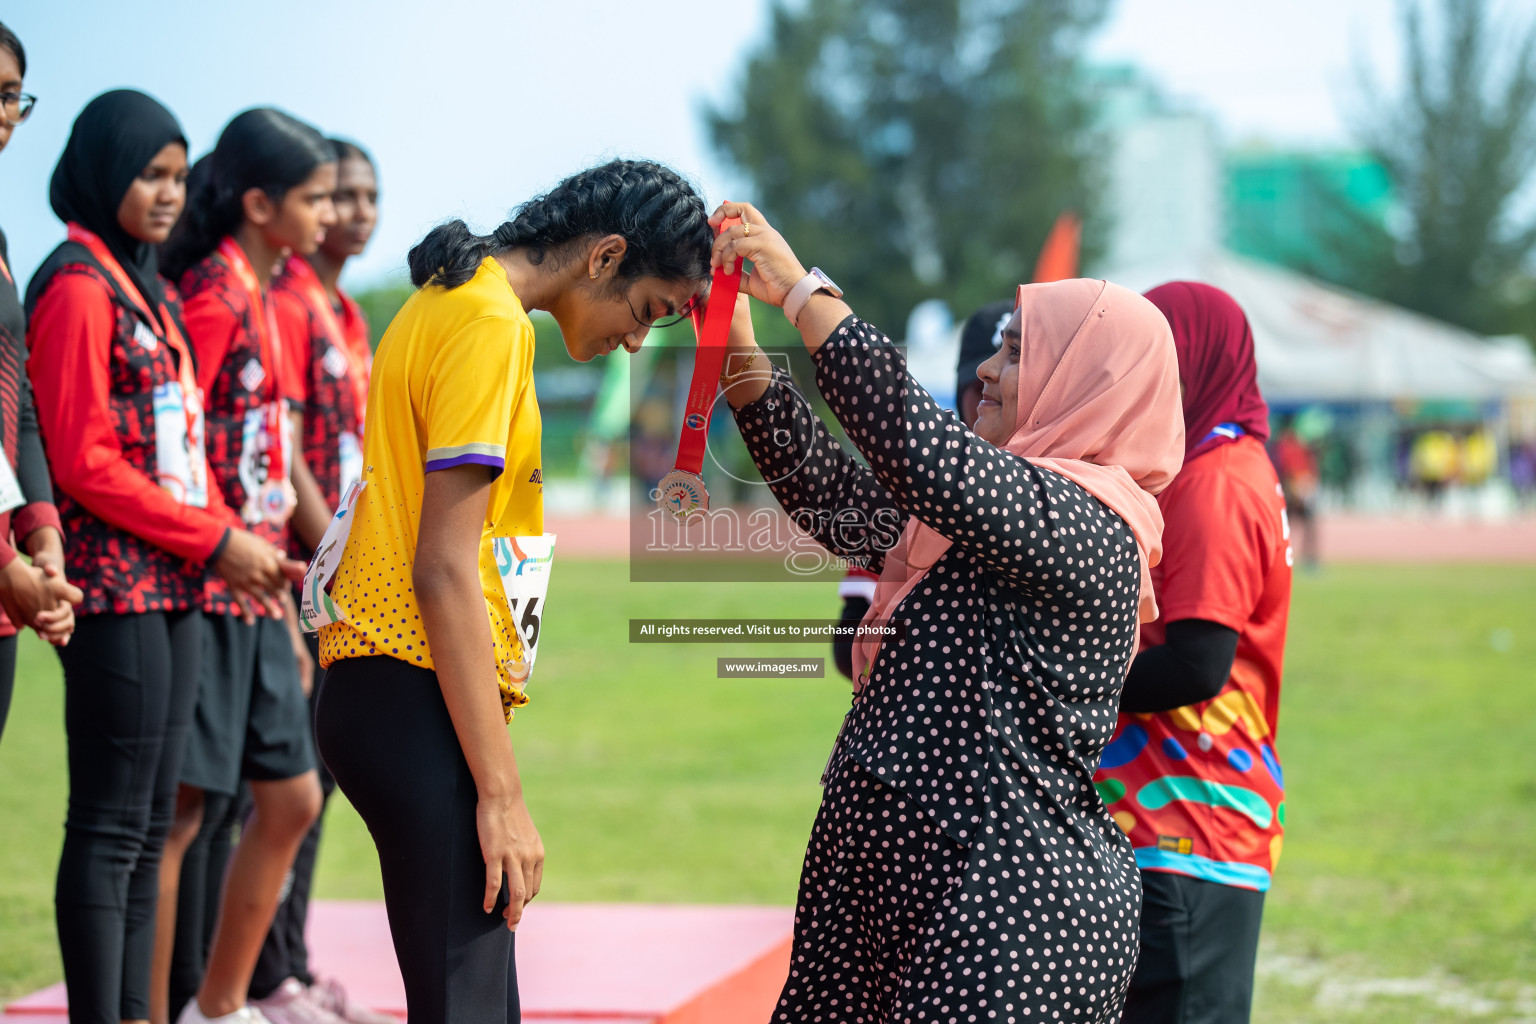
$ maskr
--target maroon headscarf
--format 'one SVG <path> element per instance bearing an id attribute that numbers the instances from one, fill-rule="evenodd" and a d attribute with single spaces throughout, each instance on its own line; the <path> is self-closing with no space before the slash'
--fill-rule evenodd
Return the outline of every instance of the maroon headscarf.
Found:
<path id="1" fill-rule="evenodd" d="M 1236 438 L 1225 433 L 1212 433 L 1219 425 L 1231 423 L 1262 443 L 1269 437 L 1268 408 L 1257 384 L 1253 336 L 1245 314 L 1232 297 L 1220 289 L 1201 283 L 1182 281 L 1161 285 L 1145 295 L 1164 315 L 1172 330 L 1184 392 L 1185 462 Z"/>

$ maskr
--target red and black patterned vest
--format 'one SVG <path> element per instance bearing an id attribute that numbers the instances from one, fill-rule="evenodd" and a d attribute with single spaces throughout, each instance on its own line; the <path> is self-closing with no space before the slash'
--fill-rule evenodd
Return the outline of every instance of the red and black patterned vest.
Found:
<path id="1" fill-rule="evenodd" d="M 264 491 L 277 477 L 262 444 L 263 425 L 269 422 L 269 405 L 276 400 L 284 410 L 275 420 L 286 438 L 289 429 L 287 403 L 291 390 L 285 385 L 279 342 L 272 327 L 271 352 L 264 352 L 259 321 L 266 311 L 252 304 L 248 289 L 222 252 L 215 252 L 188 270 L 182 277 L 181 290 L 190 343 L 198 364 L 198 378 L 204 389 L 207 454 L 212 480 L 217 484 L 227 505 L 250 531 L 285 551 L 288 544 L 287 516 L 275 519 L 265 514 Z M 229 613 L 235 610 L 229 590 L 220 578 L 208 577 L 203 610 L 213 613 Z M 287 468 L 280 466 L 283 479 Z"/>
<path id="2" fill-rule="evenodd" d="M 205 568 L 98 518 L 63 489 L 55 476 L 54 490 L 63 526 L 65 559 L 72 580 L 86 595 L 76 614 L 176 611 L 197 607 L 202 595 Z M 67 264 L 59 270 L 38 303 L 48 303 L 50 292 L 72 277 L 90 280 L 110 298 L 115 319 L 111 347 L 108 413 L 125 461 L 152 481 L 158 478 L 154 401 L 155 388 L 179 382 L 177 359 L 168 344 L 158 342 L 138 311 L 126 304 L 101 269 L 85 264 Z M 165 305 L 175 315 L 179 300 L 167 283 Z M 33 350 L 50 343 L 50 339 L 33 337 Z"/>

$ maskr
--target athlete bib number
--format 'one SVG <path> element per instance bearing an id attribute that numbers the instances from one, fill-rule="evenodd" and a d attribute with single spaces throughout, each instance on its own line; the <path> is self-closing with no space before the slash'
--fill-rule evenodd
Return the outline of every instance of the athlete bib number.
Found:
<path id="1" fill-rule="evenodd" d="M 242 446 L 237 472 L 246 496 L 241 512 L 243 521 L 253 526 L 264 522 L 279 525 L 287 521 L 298 501 L 288 471 L 293 443 L 286 399 L 247 410 L 242 427 Z"/>
<path id="2" fill-rule="evenodd" d="M 346 614 L 330 599 L 329 588 L 347 544 L 357 501 L 367 482 L 357 480 L 347 490 L 322 539 L 311 560 L 302 584 L 299 614 L 301 629 L 307 633 L 316 632 L 323 626 L 343 620 Z"/>
<path id="3" fill-rule="evenodd" d="M 521 644 L 520 656 L 508 659 L 502 666 L 517 685 L 524 686 L 529 680 L 536 656 L 552 564 L 556 535 L 547 533 L 540 536 L 494 537 L 492 543 L 497 565 L 508 607 Z"/>
<path id="4" fill-rule="evenodd" d="M 181 384 L 175 380 L 156 385 L 152 394 L 156 439 L 157 483 L 184 505 L 206 509 L 208 503 L 206 458 L 204 453 L 203 416 L 201 408 L 189 409 Z"/>

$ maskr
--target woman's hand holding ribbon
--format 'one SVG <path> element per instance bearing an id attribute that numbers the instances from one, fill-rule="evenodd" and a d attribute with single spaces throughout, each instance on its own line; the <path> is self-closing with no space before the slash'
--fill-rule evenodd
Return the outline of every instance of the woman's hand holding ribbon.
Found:
<path id="1" fill-rule="evenodd" d="M 743 287 L 752 297 L 777 307 L 782 307 L 788 293 L 806 274 L 806 270 L 784 239 L 752 204 L 725 202 L 710 217 L 710 226 L 716 228 L 727 218 L 740 217 L 742 222 L 717 235 L 711 254 L 711 267 L 723 267 L 728 274 L 740 260 L 753 263 L 752 273 L 743 275 Z"/>
<path id="2" fill-rule="evenodd" d="M 710 225 L 717 228 L 727 218 L 737 217 L 742 221 L 717 235 L 711 254 L 711 267 L 723 267 L 728 273 L 739 262 L 752 262 L 752 272 L 743 272 L 742 290 L 760 301 L 782 308 L 791 290 L 807 276 L 807 271 L 782 235 L 774 229 L 753 205 L 726 201 L 711 215 Z M 837 326 L 852 311 L 841 301 L 823 293 L 816 293 L 798 315 L 796 323 L 807 350 L 814 354 Z"/>

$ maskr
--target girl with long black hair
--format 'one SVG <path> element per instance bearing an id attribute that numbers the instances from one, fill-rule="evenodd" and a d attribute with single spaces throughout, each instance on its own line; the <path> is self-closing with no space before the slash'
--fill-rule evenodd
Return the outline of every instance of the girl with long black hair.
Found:
<path id="1" fill-rule="evenodd" d="M 541 423 L 533 383 L 534 334 L 527 310 L 551 312 L 574 359 L 639 348 L 651 326 L 679 317 L 700 293 L 706 278 L 711 234 L 700 197 L 676 173 L 650 162 L 616 161 L 572 176 L 486 236 L 476 236 L 459 220 L 437 227 L 409 253 L 415 292 L 390 325 L 376 354 L 366 420 L 364 483 L 331 594 L 343 618 L 321 629 L 320 658 L 327 671 L 316 713 L 316 736 L 326 763 L 370 830 L 380 854 L 385 898 L 412 1024 L 518 1020 L 510 931 L 540 887 L 544 852 L 524 800 L 506 722 L 526 700 L 520 681 L 529 663 L 498 572 L 494 539 L 542 534 Z"/>
<path id="2" fill-rule="evenodd" d="M 65 582 L 61 526 L 53 499 L 29 384 L 26 378 L 25 316 L 11 268 L 6 236 L 0 231 L 0 446 L 5 464 L 0 467 L 0 736 L 4 731 L 14 685 L 17 631 L 30 624 L 55 645 L 67 643 L 74 626 L 73 606 L 59 595 L 78 600 L 79 593 Z M 0 23 L 0 151 L 5 148 L 14 132 L 29 116 L 36 98 L 22 91 L 27 59 L 20 39 Z M 32 560 L 31 565 L 19 557 L 18 547 L 24 547 Z"/>
<path id="3" fill-rule="evenodd" d="M 335 218 L 331 197 L 337 182 L 334 150 L 315 129 L 278 110 L 263 108 L 241 112 L 226 126 L 215 148 L 193 171 L 187 213 L 166 245 L 166 267 L 180 278 L 187 325 L 207 406 L 212 475 L 226 502 L 256 534 L 285 549 L 294 501 L 289 472 L 294 457 L 289 409 L 298 389 L 288 378 L 268 289 L 276 266 L 291 253 L 312 253 Z M 262 1014 L 246 1005 L 251 975 L 298 845 L 319 813 L 320 796 L 296 651 L 303 649 L 291 615 L 285 625 L 280 607 L 254 619 L 221 581 L 209 578 L 203 596 L 209 654 L 182 776 L 179 825 L 193 821 L 199 802 L 207 821 L 218 821 L 243 780 L 249 784 L 253 803 L 224 880 L 223 896 L 200 987 L 180 1015 L 181 1022 L 263 1021 Z M 181 875 L 182 884 L 200 884 L 208 877 L 194 860 Z M 181 907 L 208 907 L 207 901 L 183 900 Z M 189 839 L 186 829 L 177 830 L 180 845 Z M 196 932 L 178 921 L 183 936 Z"/>
<path id="4" fill-rule="evenodd" d="M 147 1020 L 159 866 L 198 686 L 203 644 L 201 603 L 205 566 L 248 599 L 265 602 L 285 590 L 284 560 L 273 544 L 233 525 L 219 489 L 210 485 L 203 443 L 204 418 L 175 290 L 159 275 L 155 246 L 166 238 L 184 206 L 187 157 L 184 133 L 171 113 L 144 93 L 120 89 L 93 99 L 79 115 L 51 180 L 50 201 L 69 234 L 32 278 L 27 293 L 31 380 L 65 535 L 65 556 L 84 592 L 76 641 L 62 649 L 70 794 L 56 898 L 57 922 L 72 1021 L 100 1024 Z"/>

